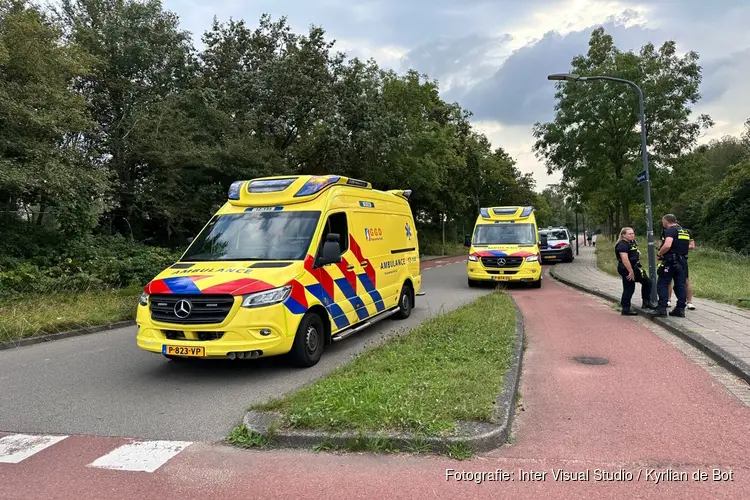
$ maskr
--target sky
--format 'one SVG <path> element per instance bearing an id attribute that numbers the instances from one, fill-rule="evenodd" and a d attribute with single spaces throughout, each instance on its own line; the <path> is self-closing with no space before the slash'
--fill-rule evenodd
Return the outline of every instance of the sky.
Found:
<path id="1" fill-rule="evenodd" d="M 679 54 L 696 50 L 703 68 L 702 98 L 693 109 L 693 117 L 707 112 L 716 124 L 699 139 L 699 144 L 726 135 L 740 135 L 750 114 L 750 36 L 742 35 L 750 24 L 750 3 L 746 0 L 719 0 L 715 2 L 692 0 L 532 0 L 329 0 L 216 0 L 211 4 L 197 0 L 164 0 L 164 7 L 180 15 L 181 27 L 193 33 L 197 47 L 202 48 L 200 37 L 210 26 L 214 15 L 221 22 L 234 17 L 254 26 L 264 12 L 276 19 L 284 15 L 295 32 L 307 32 L 310 25 L 322 26 L 330 40 L 336 40 L 335 48 L 352 57 L 374 58 L 380 66 L 402 72 L 412 68 L 439 82 L 442 98 L 471 111 L 474 127 L 490 139 L 494 147 L 502 147 L 515 159 L 521 172 L 533 174 L 538 190 L 559 181 L 559 174 L 547 175 L 546 168 L 533 154 L 532 124 L 554 119 L 554 84 L 546 79 L 547 74 L 569 71 L 571 58 L 586 53 L 591 31 L 602 25 L 620 49 L 637 51 L 649 41 L 657 46 L 667 40 L 675 40 Z"/>

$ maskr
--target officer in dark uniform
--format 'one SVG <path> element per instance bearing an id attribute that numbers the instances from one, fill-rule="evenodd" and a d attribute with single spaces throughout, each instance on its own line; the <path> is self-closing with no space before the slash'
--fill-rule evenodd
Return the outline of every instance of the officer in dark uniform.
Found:
<path id="1" fill-rule="evenodd" d="M 686 304 L 686 279 L 688 271 L 687 257 L 691 238 L 689 232 L 677 224 L 674 214 L 667 214 L 662 219 L 664 230 L 664 242 L 656 256 L 661 262 L 658 271 L 657 287 L 659 302 L 654 314 L 658 316 L 673 316 L 684 317 Z M 676 307 L 667 314 L 667 305 L 669 298 L 669 285 L 674 279 L 674 290 L 677 297 Z"/>
<path id="2" fill-rule="evenodd" d="M 640 261 L 640 253 L 633 228 L 626 227 L 621 230 L 619 239 L 615 246 L 615 255 L 618 262 L 617 269 L 622 278 L 623 288 L 623 292 L 621 298 L 622 315 L 637 315 L 637 313 L 631 309 L 631 299 L 636 287 L 636 283 L 641 283 L 642 308 L 647 309 L 653 309 L 657 306 L 651 304 L 650 299 L 651 281 L 644 270 Z"/>
<path id="3" fill-rule="evenodd" d="M 687 309 L 695 310 L 695 306 L 692 303 L 693 294 L 691 282 L 689 276 L 689 254 L 688 256 L 688 263 L 686 275 L 686 293 Z M 684 228 L 679 221 L 676 221 L 677 224 L 683 227 L 690 237 L 690 243 L 689 247 L 691 250 L 695 248 L 695 244 L 692 232 L 689 228 Z M 662 228 L 660 243 L 656 250 L 661 248 L 665 241 L 664 230 Z M 671 306 L 672 286 L 670 283 L 668 294 L 668 307 Z"/>

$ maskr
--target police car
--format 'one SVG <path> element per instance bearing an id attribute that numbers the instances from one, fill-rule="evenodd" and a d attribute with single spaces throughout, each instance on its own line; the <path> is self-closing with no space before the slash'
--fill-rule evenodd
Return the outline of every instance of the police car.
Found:
<path id="1" fill-rule="evenodd" d="M 547 227 L 549 228 L 539 230 L 540 242 L 541 240 L 540 251 L 543 262 L 548 261 L 572 262 L 574 260 L 573 247 L 573 236 L 569 230 L 565 227 Z"/>

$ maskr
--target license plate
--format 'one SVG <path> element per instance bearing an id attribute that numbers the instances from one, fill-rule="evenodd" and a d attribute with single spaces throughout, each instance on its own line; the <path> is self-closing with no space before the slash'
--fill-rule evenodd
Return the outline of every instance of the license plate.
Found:
<path id="1" fill-rule="evenodd" d="M 163 345 L 163 354 L 168 355 L 172 355 L 194 357 L 205 357 L 205 347 L 201 346 L 181 346 Z"/>
<path id="2" fill-rule="evenodd" d="M 551 256 L 547 256 L 548 259 L 554 259 L 557 257 L 552 255 Z"/>
<path id="3" fill-rule="evenodd" d="M 508 276 L 493 276 L 493 280 L 498 281 L 505 281 L 510 279 L 510 277 Z"/>

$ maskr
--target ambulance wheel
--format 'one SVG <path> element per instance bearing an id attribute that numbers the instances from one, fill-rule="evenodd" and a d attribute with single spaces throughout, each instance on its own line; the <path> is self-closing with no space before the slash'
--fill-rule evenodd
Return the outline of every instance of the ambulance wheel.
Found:
<path id="1" fill-rule="evenodd" d="M 542 278 L 539 278 L 541 279 L 532 282 L 532 288 L 537 288 L 537 289 L 542 287 Z"/>
<path id="2" fill-rule="evenodd" d="M 401 293 L 399 297 L 399 305 L 400 309 L 394 316 L 395 318 L 400 319 L 405 319 L 409 317 L 411 313 L 413 304 L 412 303 L 412 293 L 411 288 L 408 284 L 404 284 L 402 288 Z"/>
<path id="3" fill-rule="evenodd" d="M 468 281 L 468 286 L 471 288 L 476 288 L 480 286 L 480 283 L 477 281 L 473 280 L 469 278 Z"/>
<path id="4" fill-rule="evenodd" d="M 320 316 L 309 311 L 303 318 L 298 328 L 292 348 L 289 354 L 290 361 L 296 366 L 301 367 L 311 367 L 318 363 L 321 357 L 324 348 L 325 334 L 325 329 Z"/>

